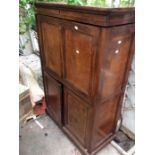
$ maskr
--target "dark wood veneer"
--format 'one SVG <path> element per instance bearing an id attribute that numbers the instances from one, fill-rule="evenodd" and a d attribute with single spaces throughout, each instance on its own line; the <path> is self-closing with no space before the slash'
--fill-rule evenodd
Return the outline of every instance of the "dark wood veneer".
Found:
<path id="1" fill-rule="evenodd" d="M 102 8 L 78 6 L 72 6 L 63 4 L 47 3 L 36 3 L 37 11 L 36 16 L 40 50 L 45 92 L 48 113 L 59 126 L 78 147 L 84 155 L 95 154 L 115 136 L 115 132 L 118 120 L 120 119 L 123 96 L 134 51 L 134 8 Z"/>
<path id="2" fill-rule="evenodd" d="M 134 12 L 135 8 L 134 7 L 126 8 L 103 8 L 91 7 L 79 6 L 62 4 L 52 3 L 44 3 L 38 2 L 40 3 L 36 3 L 37 8 L 37 12 L 38 14 L 42 14 L 50 16 L 54 16 L 59 18 L 71 20 L 75 21 L 79 20 L 78 21 L 91 24 L 93 25 L 104 26 L 114 26 L 123 24 L 134 23 L 135 17 Z"/>

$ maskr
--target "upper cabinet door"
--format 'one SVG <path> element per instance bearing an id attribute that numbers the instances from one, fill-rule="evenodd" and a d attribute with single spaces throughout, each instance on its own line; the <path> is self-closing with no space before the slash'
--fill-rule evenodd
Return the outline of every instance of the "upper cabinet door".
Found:
<path id="1" fill-rule="evenodd" d="M 61 61 L 62 63 L 61 56 L 61 42 L 62 38 L 61 33 L 61 26 L 59 22 L 59 20 L 54 20 L 53 18 L 49 17 L 43 17 L 45 18 L 41 18 L 41 22 L 42 40 L 42 52 L 44 60 L 44 67 L 49 70 L 55 73 L 60 76 L 62 76 L 62 72 Z"/>
<path id="2" fill-rule="evenodd" d="M 85 24 L 85 25 L 77 23 L 73 23 L 69 22 L 71 23 L 64 23 L 64 50 L 65 70 L 65 77 L 66 81 L 74 87 L 81 91 L 82 93 L 86 95 L 90 95 L 92 88 L 93 76 L 94 72 L 95 58 L 96 54 L 98 37 L 99 33 L 99 28 Z"/>

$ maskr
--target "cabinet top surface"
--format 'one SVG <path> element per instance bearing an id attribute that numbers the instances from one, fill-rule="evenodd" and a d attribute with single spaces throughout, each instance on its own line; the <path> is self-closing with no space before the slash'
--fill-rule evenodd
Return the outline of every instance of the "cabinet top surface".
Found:
<path id="1" fill-rule="evenodd" d="M 112 7 L 106 8 L 108 7 L 102 7 L 86 6 L 68 5 L 64 3 L 56 3 L 38 2 L 34 5 L 36 5 L 36 10 L 37 14 L 45 15 L 70 20 L 76 21 L 93 25 L 109 27 L 107 26 L 114 26 L 128 24 L 135 23 L 135 8 L 133 7 L 118 7 L 116 8 Z"/>
<path id="2" fill-rule="evenodd" d="M 75 11 L 85 12 L 93 14 L 101 14 L 106 15 L 116 13 L 133 13 L 135 12 L 135 8 L 133 7 L 107 7 L 101 6 L 103 7 L 91 6 L 83 6 L 73 5 L 69 5 L 64 3 L 60 3 L 46 2 L 37 2 L 36 5 L 36 7 L 44 7 L 48 8 L 61 9 L 65 9 Z"/>

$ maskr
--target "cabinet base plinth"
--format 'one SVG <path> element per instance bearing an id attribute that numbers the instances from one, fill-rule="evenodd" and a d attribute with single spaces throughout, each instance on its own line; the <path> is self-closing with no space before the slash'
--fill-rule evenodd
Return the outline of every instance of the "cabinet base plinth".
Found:
<path id="1" fill-rule="evenodd" d="M 95 148 L 92 152 L 90 152 L 85 148 L 84 148 L 78 140 L 70 133 L 66 127 L 63 127 L 58 124 L 52 117 L 46 108 L 46 112 L 47 114 L 54 122 L 69 139 L 75 144 L 77 148 L 82 154 L 83 155 L 96 155 L 96 153 L 100 151 L 102 149 L 107 145 L 109 144 L 107 143 L 111 143 L 110 142 L 115 136 L 115 134 L 111 136 L 106 140 Z"/>

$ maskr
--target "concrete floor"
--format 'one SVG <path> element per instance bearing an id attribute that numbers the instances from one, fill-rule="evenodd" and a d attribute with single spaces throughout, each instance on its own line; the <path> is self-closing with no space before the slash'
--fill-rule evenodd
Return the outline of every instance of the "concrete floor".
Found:
<path id="1" fill-rule="evenodd" d="M 19 148 L 19 155 L 81 155 L 81 153 L 79 153 L 75 145 L 70 141 L 50 118 L 45 114 L 46 115 L 41 116 L 38 120 L 44 127 L 44 129 L 42 129 L 33 121 L 35 120 L 31 120 L 25 124 L 23 123 L 20 124 L 20 128 L 19 143 L 20 141 Z M 116 150 L 111 144 L 109 144 L 96 155 L 120 155 Z"/>

